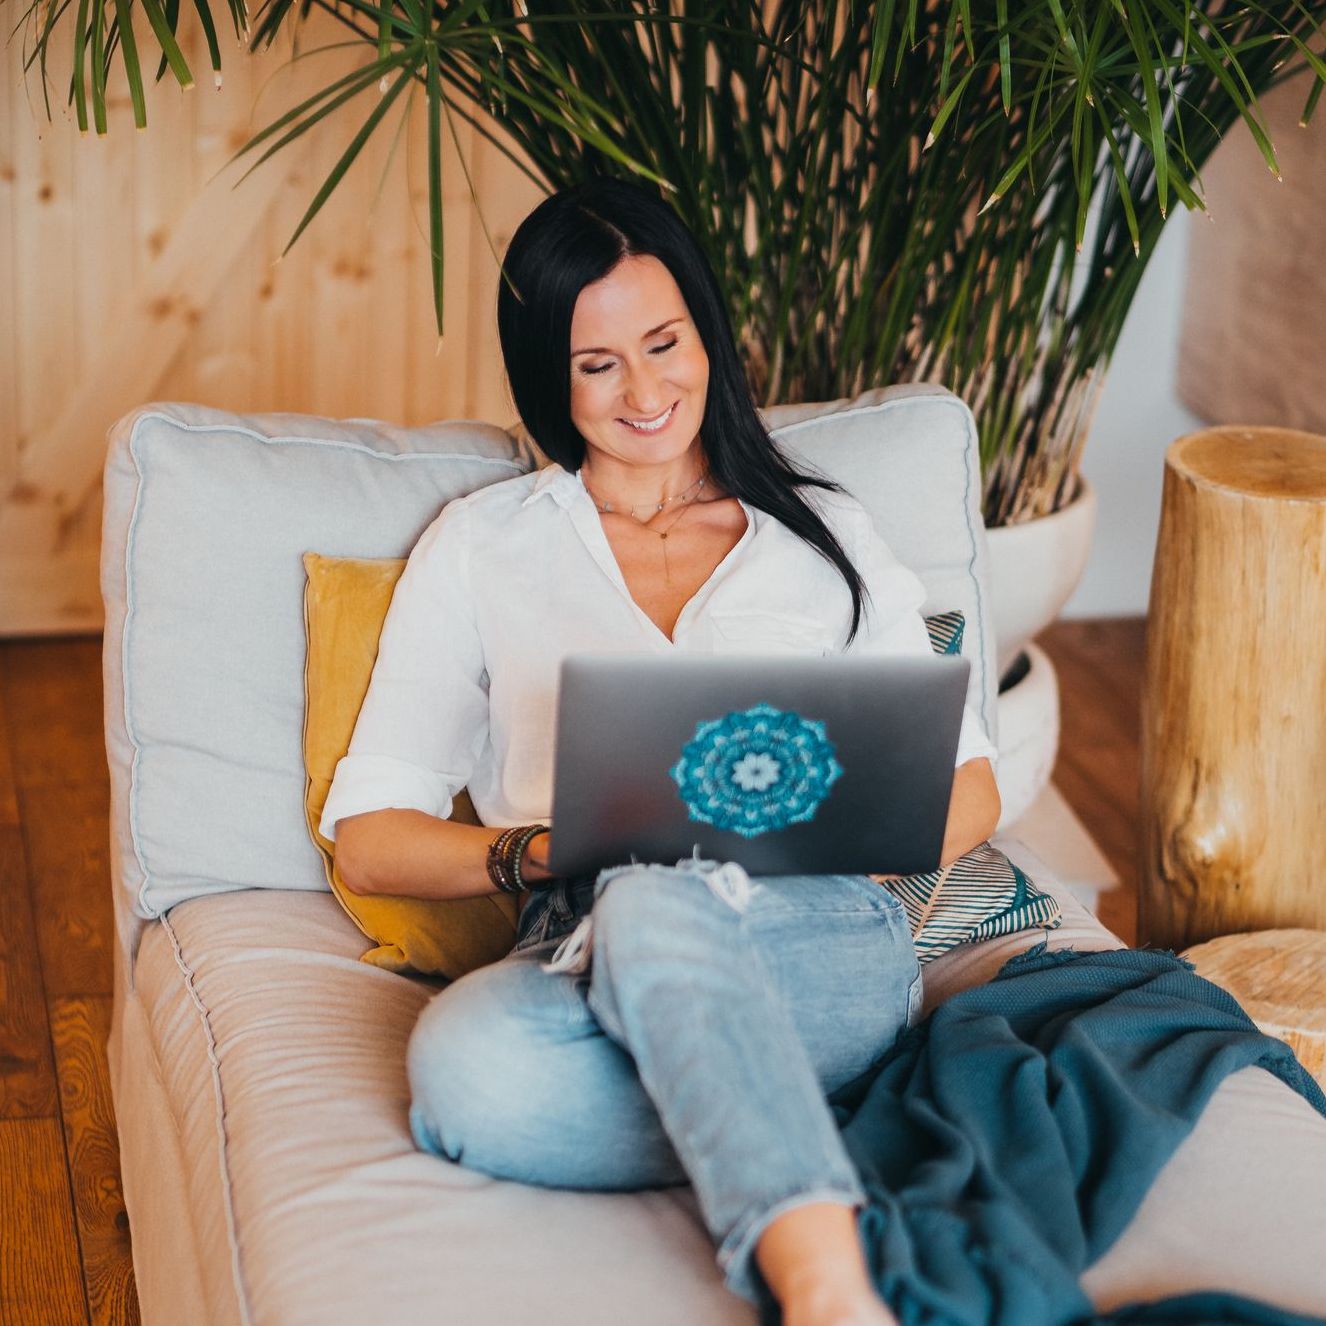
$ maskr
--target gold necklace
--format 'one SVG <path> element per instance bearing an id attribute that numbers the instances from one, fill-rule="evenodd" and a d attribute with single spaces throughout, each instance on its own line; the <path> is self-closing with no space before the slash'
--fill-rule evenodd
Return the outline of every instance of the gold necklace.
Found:
<path id="1" fill-rule="evenodd" d="M 670 567 L 666 542 L 669 535 L 692 506 L 698 504 L 699 494 L 707 483 L 708 473 L 706 472 L 684 492 L 689 492 L 691 488 L 695 488 L 695 496 L 683 502 L 681 509 L 666 529 L 660 530 L 654 529 L 638 518 L 631 516 L 640 528 L 659 537 L 662 545 L 665 574 L 665 583 L 671 584 Z M 601 512 L 607 513 L 612 511 L 611 505 L 601 505 L 585 483 L 585 487 L 596 507 Z M 665 503 L 660 503 L 656 509 L 660 511 Z M 622 514 L 620 511 L 613 514 Z"/>
<path id="2" fill-rule="evenodd" d="M 662 531 L 654 530 L 641 522 L 641 527 L 658 535 L 662 543 L 662 547 L 665 571 L 665 584 L 671 584 L 670 569 L 668 558 L 667 541 L 668 536 L 695 502 L 691 502 L 684 504 L 681 510 L 668 527 Z M 700 486 L 703 487 L 703 479 Z"/>
<path id="3" fill-rule="evenodd" d="M 686 502 L 688 494 L 695 490 L 696 496 L 703 489 L 708 477 L 707 471 L 680 493 L 662 499 L 653 505 L 655 514 L 663 510 L 667 504 L 677 501 Z M 581 475 L 582 483 L 600 513 L 625 513 L 638 520 L 634 513 L 638 506 L 649 506 L 649 503 L 633 505 L 625 508 L 615 506 L 609 502 L 600 502 Z"/>

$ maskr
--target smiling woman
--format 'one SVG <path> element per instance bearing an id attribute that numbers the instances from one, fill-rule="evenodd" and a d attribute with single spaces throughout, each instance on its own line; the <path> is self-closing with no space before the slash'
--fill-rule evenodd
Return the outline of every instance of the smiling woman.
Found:
<path id="1" fill-rule="evenodd" d="M 320 823 L 351 890 L 429 897 L 536 891 L 510 955 L 453 981 L 425 1010 L 410 1041 L 411 1127 L 419 1148 L 490 1174 L 553 1186 L 624 1189 L 693 1182 L 729 1288 L 757 1304 L 765 1285 L 797 1326 L 891 1321 L 870 1282 L 852 1213 L 867 1200 L 824 1098 L 885 1052 L 920 1011 L 921 974 L 902 901 L 868 875 L 761 876 L 755 887 L 735 861 L 634 862 L 578 878 L 553 879 L 546 865 L 559 664 L 571 653 L 729 653 L 737 630 L 741 652 L 910 654 L 933 661 L 919 577 L 897 561 L 860 503 L 827 478 L 798 472 L 780 452 L 756 412 L 713 275 L 691 233 L 667 204 L 628 183 L 601 178 L 551 196 L 520 225 L 507 251 L 497 313 L 506 367 L 521 419 L 552 464 L 451 501 L 418 541 L 398 582 L 348 754 L 338 763 Z M 988 739 L 970 707 L 964 713 L 944 847 L 946 862 L 986 840 L 1000 814 Z M 447 821 L 459 788 L 468 788 L 482 826 Z M 740 766 L 752 788 L 772 778 L 768 760 Z"/>
<path id="2" fill-rule="evenodd" d="M 710 364 L 702 338 L 666 265 L 650 254 L 624 257 L 607 275 L 583 289 L 572 316 L 570 417 L 586 446 L 579 476 L 602 515 L 603 529 L 634 600 L 669 638 L 683 607 L 740 540 L 749 523 L 739 502 L 711 477 L 700 436 L 707 396 Z M 660 310 L 668 315 L 652 326 Z"/>
<path id="3" fill-rule="evenodd" d="M 571 323 L 572 352 L 571 419 L 586 445 L 579 476 L 602 515 L 603 530 L 633 598 L 666 636 L 671 636 L 681 610 L 738 543 L 749 524 L 741 504 L 711 477 L 700 435 L 708 388 L 709 362 L 702 339 L 666 266 L 653 255 L 630 255 L 580 294 Z M 659 309 L 675 310 L 663 323 L 647 328 L 637 337 L 621 332 L 650 322 Z M 615 351 L 608 342 L 623 342 Z"/>
<path id="4" fill-rule="evenodd" d="M 864 583 L 834 530 L 806 493 L 842 491 L 830 479 L 797 471 L 775 447 L 757 412 L 716 278 L 698 244 L 672 208 L 636 185 L 605 178 L 551 195 L 526 218 L 505 255 L 498 299 L 498 326 L 510 384 L 521 418 L 545 455 L 582 479 L 614 535 L 624 530 L 666 575 L 661 550 L 615 517 L 645 513 L 641 524 L 663 535 L 677 505 L 722 502 L 705 522 L 684 518 L 712 548 L 716 520 L 738 539 L 742 528 L 732 498 L 771 514 L 836 568 L 853 599 L 846 643 L 857 633 L 865 606 Z M 670 567 L 684 534 L 681 530 L 667 551 Z"/>

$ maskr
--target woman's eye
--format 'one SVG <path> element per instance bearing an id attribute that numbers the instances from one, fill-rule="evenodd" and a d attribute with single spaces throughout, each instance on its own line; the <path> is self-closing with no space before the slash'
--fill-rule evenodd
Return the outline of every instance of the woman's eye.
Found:
<path id="1" fill-rule="evenodd" d="M 611 368 L 611 364 L 596 366 L 585 366 L 582 371 L 588 374 L 596 374 L 604 372 Z M 679 339 L 675 339 L 670 342 L 656 347 L 649 353 L 659 354 L 669 350 L 677 345 Z"/>

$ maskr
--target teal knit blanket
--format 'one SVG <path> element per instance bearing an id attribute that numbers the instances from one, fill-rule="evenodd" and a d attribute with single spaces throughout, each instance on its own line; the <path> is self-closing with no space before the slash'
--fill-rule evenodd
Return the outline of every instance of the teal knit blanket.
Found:
<path id="1" fill-rule="evenodd" d="M 1326 1117 L 1326 1097 L 1286 1044 L 1261 1033 L 1229 994 L 1195 974 L 1191 964 L 1164 950 L 1048 951 L 1043 943 L 1005 964 L 992 981 L 953 996 L 909 1032 L 868 1073 L 832 1098 L 835 1117 L 871 1200 L 858 1222 L 877 1288 L 904 1326 L 1082 1326 L 1099 1322 L 1176 1326 L 1223 1322 L 1322 1323 L 1226 1293 L 1202 1293 L 1095 1313 L 1077 1280 L 1121 1235 L 1160 1170 L 1192 1128 L 1222 1079 L 1247 1065 L 1257 1065 L 1278 1076 Z M 762 1326 L 779 1322 L 777 1306 L 761 1280 Z"/>

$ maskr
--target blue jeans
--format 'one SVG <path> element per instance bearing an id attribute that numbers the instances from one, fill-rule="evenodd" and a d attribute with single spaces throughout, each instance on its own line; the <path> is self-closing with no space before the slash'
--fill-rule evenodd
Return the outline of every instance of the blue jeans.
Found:
<path id="1" fill-rule="evenodd" d="M 692 1183 L 729 1290 L 758 1305 L 754 1246 L 773 1217 L 804 1203 L 829 1200 L 860 1207 L 867 1199 L 826 1100 L 867 1071 L 919 1014 L 922 978 L 901 901 L 866 875 L 746 876 L 740 867 L 695 858 L 670 866 L 636 863 L 561 882 L 530 900 L 521 916 L 515 948 L 502 960 L 464 975 L 436 995 L 422 1012 L 409 1041 L 410 1126 L 417 1147 L 493 1176 L 563 1189 L 630 1190 Z M 543 965 L 554 949 L 592 911 L 593 949 L 589 972 L 547 971 Z"/>

